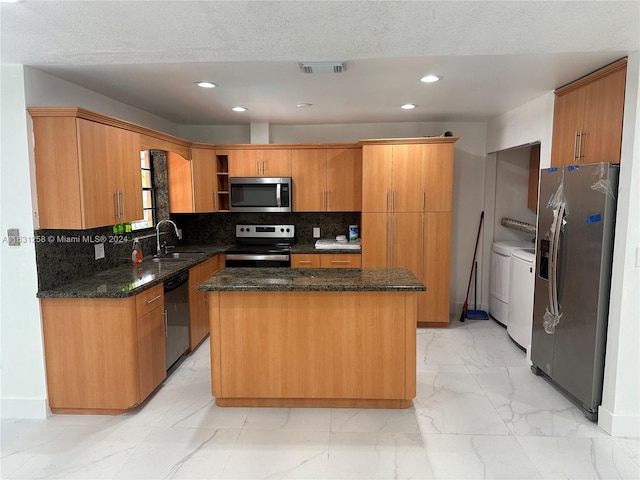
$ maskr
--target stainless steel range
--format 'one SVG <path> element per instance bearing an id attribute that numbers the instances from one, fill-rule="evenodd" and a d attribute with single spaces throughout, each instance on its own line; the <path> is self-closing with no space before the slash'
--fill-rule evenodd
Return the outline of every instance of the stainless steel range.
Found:
<path id="1" fill-rule="evenodd" d="M 236 225 L 236 245 L 226 251 L 225 260 L 225 267 L 291 267 L 290 254 L 291 248 L 295 241 L 295 225 Z"/>

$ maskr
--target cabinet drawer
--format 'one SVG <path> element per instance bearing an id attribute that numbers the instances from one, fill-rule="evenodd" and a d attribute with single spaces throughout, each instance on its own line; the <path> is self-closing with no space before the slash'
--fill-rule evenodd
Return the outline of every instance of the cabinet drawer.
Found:
<path id="1" fill-rule="evenodd" d="M 163 284 L 159 284 L 137 295 L 136 296 L 136 315 L 138 318 L 148 313 L 160 305 L 164 303 Z"/>
<path id="2" fill-rule="evenodd" d="M 357 254 L 321 254 L 320 257 L 320 268 L 361 268 L 361 255 Z"/>
<path id="3" fill-rule="evenodd" d="M 320 268 L 320 254 L 292 254 L 291 257 L 291 268 Z"/>

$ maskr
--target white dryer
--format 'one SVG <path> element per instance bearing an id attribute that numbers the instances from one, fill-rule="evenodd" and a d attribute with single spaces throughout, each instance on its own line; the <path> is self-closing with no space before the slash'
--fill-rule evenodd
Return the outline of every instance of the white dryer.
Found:
<path id="1" fill-rule="evenodd" d="M 490 257 L 490 264 L 489 313 L 491 317 L 501 325 L 506 327 L 508 323 L 509 309 L 509 294 L 511 262 L 511 256 L 514 250 L 529 248 L 533 247 L 533 243 L 528 241 L 497 241 L 492 244 L 492 249 Z"/>
<path id="2" fill-rule="evenodd" d="M 512 254 L 510 278 L 511 282 L 509 297 L 509 315 L 507 329 L 509 336 L 519 345 L 526 350 L 528 358 L 531 344 L 534 301 L 535 275 L 535 257 L 534 248 L 530 248 L 514 250 Z"/>

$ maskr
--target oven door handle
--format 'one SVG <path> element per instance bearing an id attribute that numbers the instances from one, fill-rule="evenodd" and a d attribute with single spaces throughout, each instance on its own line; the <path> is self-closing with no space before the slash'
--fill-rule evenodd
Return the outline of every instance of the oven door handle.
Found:
<path id="1" fill-rule="evenodd" d="M 247 254 L 226 254 L 225 256 L 226 260 L 237 260 L 260 261 L 290 261 L 290 256 L 286 254 L 269 254 L 265 255 Z"/>

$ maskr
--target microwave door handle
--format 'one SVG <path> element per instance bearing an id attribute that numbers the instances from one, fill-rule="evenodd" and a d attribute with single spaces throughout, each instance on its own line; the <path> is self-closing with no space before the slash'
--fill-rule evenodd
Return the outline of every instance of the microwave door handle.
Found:
<path id="1" fill-rule="evenodd" d="M 277 207 L 281 207 L 281 185 L 279 182 L 276 186 L 276 199 Z"/>

